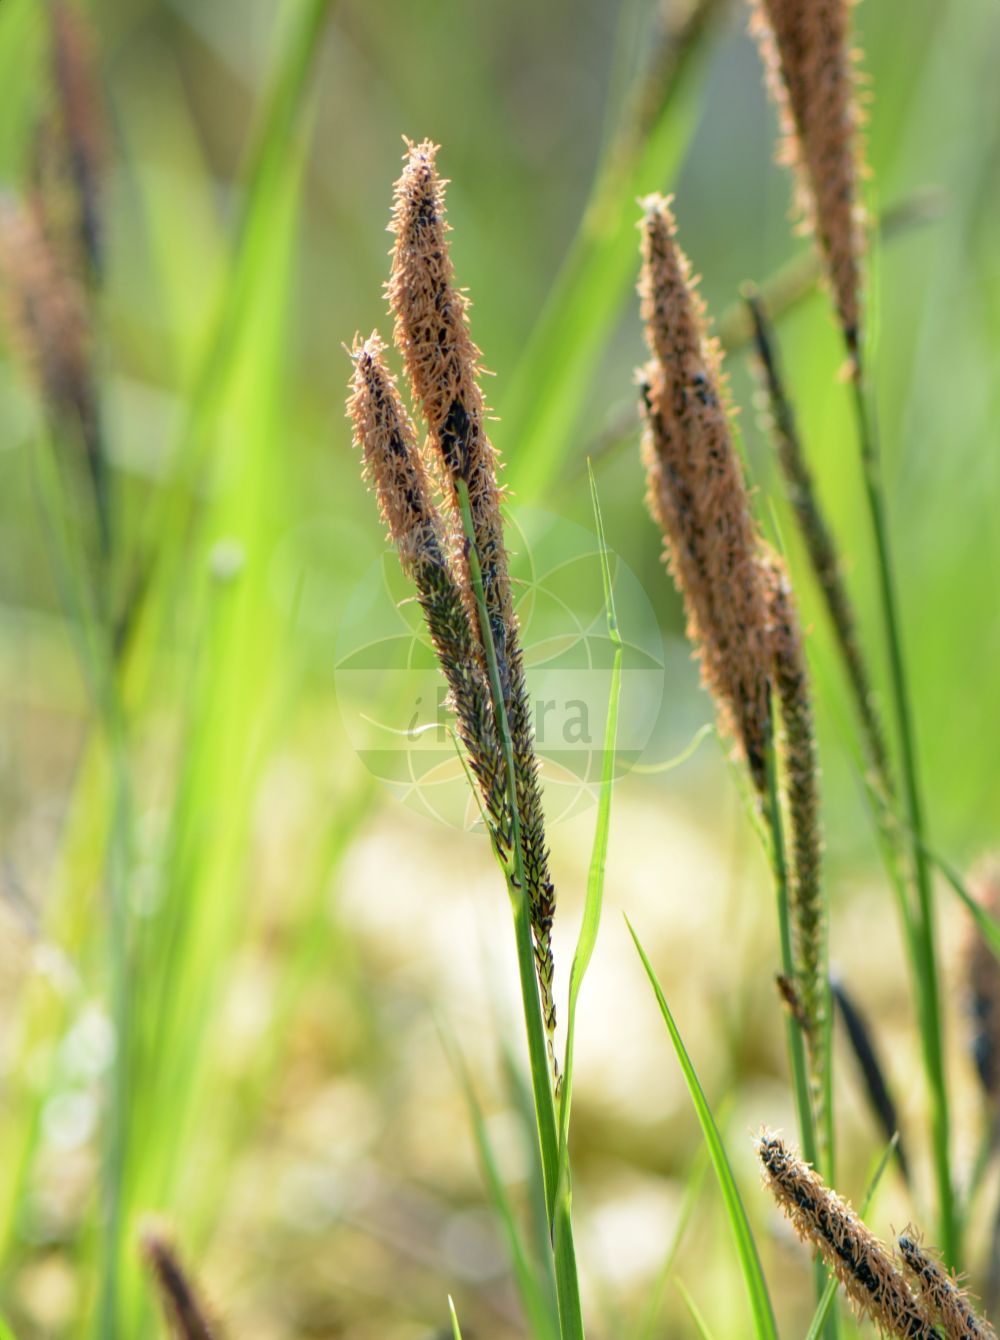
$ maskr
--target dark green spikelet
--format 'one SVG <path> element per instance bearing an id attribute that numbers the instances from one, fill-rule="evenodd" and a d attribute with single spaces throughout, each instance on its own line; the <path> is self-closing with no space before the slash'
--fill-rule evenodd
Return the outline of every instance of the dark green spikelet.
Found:
<path id="1" fill-rule="evenodd" d="M 946 1340 L 995 1340 L 995 1333 L 992 1327 L 975 1313 L 968 1298 L 952 1276 L 918 1244 L 913 1235 L 905 1234 L 898 1238 L 898 1247 L 906 1272 L 926 1310 L 943 1332 Z"/>
<path id="2" fill-rule="evenodd" d="M 521 849 L 543 1014 L 551 1048 L 555 1025 L 551 934 L 556 894 L 550 877 L 541 792 L 530 707 L 504 541 L 496 453 L 485 429 L 486 410 L 479 382 L 482 371 L 480 352 L 472 341 L 467 318 L 468 300 L 457 287 L 448 245 L 443 182 L 435 166 L 437 147 L 428 141 L 408 146 L 404 171 L 396 185 L 392 230 L 396 237 L 388 296 L 395 319 L 395 340 L 403 356 L 409 381 L 428 425 L 430 446 L 439 458 L 454 514 L 458 517 L 460 487 L 467 490 L 490 633 L 494 646 L 503 702 L 494 707 L 506 715 L 514 756 L 514 783 L 521 838 Z M 468 571 L 462 573 L 463 584 L 468 589 Z"/>
<path id="3" fill-rule="evenodd" d="M 774 332 L 759 293 L 751 289 L 744 294 L 751 320 L 759 370 L 767 394 L 769 427 L 786 485 L 787 493 L 837 640 L 860 721 L 873 780 L 885 801 L 891 801 L 893 786 L 888 751 L 868 669 L 860 645 L 853 605 L 845 585 L 836 541 L 818 499 L 812 475 L 805 457 L 793 408 L 785 389 Z"/>
<path id="4" fill-rule="evenodd" d="M 890 1088 L 886 1072 L 880 1060 L 872 1027 L 842 980 L 834 977 L 831 981 L 831 997 L 838 1010 L 852 1051 L 855 1057 L 869 1104 L 886 1141 L 896 1139 L 896 1160 L 905 1181 L 909 1182 L 910 1174 L 906 1148 L 901 1134 L 898 1110 Z"/>
<path id="5" fill-rule="evenodd" d="M 776 554 L 768 552 L 763 558 L 769 608 L 773 687 L 779 707 L 778 751 L 781 762 L 781 780 L 792 838 L 790 904 L 792 914 L 797 992 L 801 1003 L 814 1086 L 821 1072 L 827 1008 L 826 961 L 826 913 L 821 880 L 821 834 L 816 747 L 808 675 L 796 611 L 785 567 Z"/>
<path id="6" fill-rule="evenodd" d="M 503 763 L 491 702 L 463 594 L 454 576 L 445 546 L 443 524 L 431 496 L 430 483 L 417 446 L 414 431 L 382 357 L 383 345 L 376 333 L 366 341 L 356 341 L 352 353 L 354 372 L 348 407 L 356 441 L 364 453 L 366 474 L 373 483 L 381 511 L 406 573 L 413 580 L 434 649 L 448 684 L 459 735 L 477 783 L 493 840 L 504 855 L 510 850 L 511 830 Z"/>

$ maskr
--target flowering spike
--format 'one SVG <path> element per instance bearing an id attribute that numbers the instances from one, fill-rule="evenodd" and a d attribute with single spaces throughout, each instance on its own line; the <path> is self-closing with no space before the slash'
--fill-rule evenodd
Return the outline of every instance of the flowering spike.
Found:
<path id="1" fill-rule="evenodd" d="M 938 1340 L 936 1331 L 909 1290 L 907 1283 L 886 1249 L 842 1198 L 827 1187 L 817 1173 L 792 1153 L 780 1137 L 764 1131 L 757 1143 L 757 1151 L 763 1167 L 766 1185 L 801 1239 L 818 1250 L 827 1265 L 834 1271 L 861 1316 L 868 1315 L 885 1334 L 907 1340 Z"/>
<path id="2" fill-rule="evenodd" d="M 648 477 L 648 504 L 664 535 L 672 575 L 685 600 L 690 638 L 700 657 L 703 679 L 714 698 L 722 731 L 736 740 L 748 763 L 754 783 L 762 793 L 766 787 L 766 752 L 770 737 L 768 681 L 770 655 L 766 595 L 757 553 L 757 536 L 725 406 L 717 346 L 706 334 L 703 306 L 695 290 L 687 259 L 676 244 L 674 219 L 666 199 L 653 195 L 644 202 L 642 275 L 639 288 L 646 340 L 653 358 L 640 373 L 645 424 L 643 455 Z"/>
<path id="3" fill-rule="evenodd" d="M 858 113 L 850 45 L 850 0 L 751 0 L 754 8 L 752 26 L 758 38 L 771 92 L 779 108 L 784 136 L 782 159 L 794 168 L 798 185 L 797 197 L 804 219 L 815 231 L 827 270 L 839 319 L 851 356 L 857 360 L 860 328 L 861 259 L 864 239 L 863 212 L 859 198 Z"/>
<path id="4" fill-rule="evenodd" d="M 927 1310 L 944 1332 L 945 1340 L 996 1340 L 994 1329 L 976 1314 L 964 1292 L 949 1273 L 923 1249 L 911 1234 L 904 1234 L 898 1238 L 898 1247 L 907 1273 L 912 1280 L 919 1296 Z"/>
<path id="5" fill-rule="evenodd" d="M 436 145 L 407 143 L 406 168 L 396 184 L 392 228 L 395 235 L 392 270 L 387 292 L 395 319 L 394 340 L 401 351 L 411 386 L 428 425 L 430 447 L 437 457 L 456 517 L 461 487 L 467 489 L 476 549 L 482 574 L 484 596 L 503 697 L 496 711 L 506 713 L 513 747 L 516 799 L 540 993 L 550 1044 L 555 1025 L 551 936 L 556 894 L 549 874 L 541 793 L 518 625 L 513 605 L 500 506 L 496 454 L 484 427 L 485 407 L 478 380 L 482 372 L 480 352 L 470 338 L 467 316 L 468 300 L 457 288 L 447 240 L 444 183 L 436 172 Z"/>
<path id="6" fill-rule="evenodd" d="M 384 347 L 377 333 L 365 341 L 356 340 L 351 355 L 355 365 L 347 411 L 353 422 L 355 439 L 364 453 L 366 474 L 373 483 L 381 512 L 407 575 L 414 581 L 433 645 L 449 687 L 460 735 L 476 779 L 495 844 L 506 855 L 511 839 L 504 766 L 491 704 L 463 594 L 453 574 L 445 548 L 441 518 L 431 496 L 429 479 L 416 443 L 415 432 L 382 357 Z"/>

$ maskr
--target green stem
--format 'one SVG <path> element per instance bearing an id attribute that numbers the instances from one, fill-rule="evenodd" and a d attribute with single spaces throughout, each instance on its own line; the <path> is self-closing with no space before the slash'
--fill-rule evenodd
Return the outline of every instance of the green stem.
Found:
<path id="1" fill-rule="evenodd" d="M 933 1158 L 939 1205 L 939 1243 L 947 1265 L 956 1266 L 959 1248 L 949 1153 L 949 1111 L 945 1076 L 930 865 L 925 851 L 923 807 L 919 784 L 914 727 L 908 691 L 874 417 L 860 370 L 852 379 L 854 408 L 860 447 L 865 493 L 876 551 L 878 584 L 892 694 L 917 905 L 914 942 L 916 957 L 917 1000 L 924 1062 L 931 1100 Z"/>
<path id="2" fill-rule="evenodd" d="M 767 752 L 768 813 L 767 818 L 771 836 L 771 859 L 775 885 L 779 926 L 782 972 L 790 982 L 796 981 L 791 926 L 788 873 L 778 789 L 776 752 L 772 743 Z M 806 1161 L 814 1166 L 818 1165 L 818 1150 L 805 1044 L 801 1026 L 789 1010 L 786 1014 L 786 1029 L 791 1065 L 795 1103 L 803 1156 Z M 828 1283 L 827 1272 L 818 1259 L 815 1264 L 815 1280 L 817 1299 L 822 1300 Z M 836 1317 L 832 1313 L 827 1319 L 827 1334 L 832 1338 L 836 1332 Z"/>
<path id="3" fill-rule="evenodd" d="M 516 792 L 513 744 L 504 700 L 476 545 L 468 490 L 464 481 L 457 481 L 456 489 L 468 552 L 467 557 L 505 765 L 509 806 L 511 813 L 511 852 L 504 865 L 514 918 L 519 974 L 526 1030 L 536 1122 L 545 1191 L 550 1240 L 553 1247 L 561 1334 L 564 1340 L 583 1340 L 584 1334 L 570 1213 L 569 1188 L 559 1189 L 559 1142 L 551 1074 L 535 964 Z"/>
<path id="4" fill-rule="evenodd" d="M 772 745 L 767 753 L 768 809 L 767 820 L 771 835 L 771 859 L 775 885 L 779 926 L 782 972 L 790 982 L 796 979 L 792 940 L 787 863 L 778 791 L 776 754 Z M 804 1160 L 814 1165 L 817 1161 L 817 1144 L 809 1084 L 805 1045 L 801 1027 L 791 1013 L 786 1012 L 786 1024 L 797 1115 Z"/>

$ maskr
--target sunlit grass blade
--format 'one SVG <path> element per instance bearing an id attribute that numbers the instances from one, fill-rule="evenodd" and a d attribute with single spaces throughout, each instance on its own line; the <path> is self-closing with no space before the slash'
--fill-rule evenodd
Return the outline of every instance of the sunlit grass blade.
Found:
<path id="1" fill-rule="evenodd" d="M 948 885 L 959 898 L 973 918 L 979 931 L 995 956 L 1000 960 L 1000 926 L 971 893 L 959 873 L 946 860 L 927 849 L 929 857 L 938 868 Z"/>
<path id="2" fill-rule="evenodd" d="M 489 1198 L 506 1245 L 517 1290 L 523 1306 L 531 1335 L 541 1340 L 556 1340 L 559 1334 L 558 1312 L 550 1305 L 505 1186 L 480 1105 L 463 1056 L 455 1040 L 443 1028 L 439 1028 L 443 1046 L 462 1089 Z"/>
<path id="3" fill-rule="evenodd" d="M 654 122 L 645 139 L 629 144 L 624 154 L 615 140 L 599 168 L 579 229 L 523 353 L 505 401 L 500 405 L 505 437 L 516 449 L 509 453 L 511 483 L 523 500 L 543 495 L 563 467 L 577 440 L 580 413 L 594 368 L 634 279 L 636 198 L 655 190 L 666 190 L 681 163 L 692 134 L 704 92 L 704 65 L 713 24 L 708 18 L 689 33 L 677 55 L 677 63 Z"/>
<path id="4" fill-rule="evenodd" d="M 260 290 L 259 278 L 274 261 L 274 247 L 282 245 L 282 219 L 290 185 L 299 191 L 303 172 L 303 145 L 296 143 L 294 131 L 302 112 L 324 23 L 336 0 L 309 0 L 301 6 L 273 69 L 260 120 L 248 153 L 244 193 L 219 298 L 187 393 L 184 418 L 169 481 L 157 500 L 147 531 L 152 543 L 143 562 L 154 567 L 158 577 L 153 591 L 163 591 L 160 602 L 149 601 L 153 619 L 137 623 L 131 677 L 141 685 L 157 653 L 157 621 L 174 593 L 189 541 L 189 516 L 202 459 L 228 390 L 239 371 L 246 346 L 245 330 L 252 324 Z"/>
<path id="5" fill-rule="evenodd" d="M 602 912 L 615 766 L 623 655 L 623 647 L 614 602 L 613 583 L 603 522 L 594 476 L 590 473 L 591 496 L 600 554 L 608 636 L 614 648 L 602 759 L 602 775 L 583 915 L 570 975 L 567 1015 L 567 1031 L 560 1106 L 559 1173 L 561 1185 L 568 1190 L 568 1143 L 572 1093 L 576 1011 L 581 986 L 595 948 Z"/>
<path id="6" fill-rule="evenodd" d="M 753 1318 L 754 1332 L 759 1340 L 777 1340 L 777 1332 L 772 1305 L 752 1230 L 717 1126 L 708 1103 L 654 970 L 631 923 L 625 920 L 653 990 L 680 1064 L 705 1140 L 723 1198 L 727 1217 L 739 1259 Z"/>
<path id="7" fill-rule="evenodd" d="M 679 1278 L 676 1282 L 676 1287 L 686 1306 L 693 1322 L 698 1335 L 704 1340 L 714 1340 L 712 1333 L 689 1291 Z"/>
<path id="8" fill-rule="evenodd" d="M 448 1303 L 452 1332 L 453 1340 L 462 1340 L 462 1335 L 454 1302 L 452 1297 L 449 1293 L 448 1298 Z"/>
<path id="9" fill-rule="evenodd" d="M 655 1332 L 664 1294 L 675 1264 L 678 1253 L 702 1190 L 709 1165 L 708 1145 L 702 1141 L 689 1172 L 679 1213 L 668 1247 L 640 1319 L 631 1332 L 631 1340 L 651 1340 Z"/>
<path id="10" fill-rule="evenodd" d="M 823 1332 L 838 1285 L 837 1276 L 830 1274 L 825 1289 L 814 1314 L 805 1340 L 818 1340 Z M 883 1174 L 898 1145 L 898 1135 L 894 1135 L 883 1150 L 874 1173 L 869 1183 L 859 1214 L 862 1219 L 866 1217 Z"/>
<path id="11" fill-rule="evenodd" d="M 552 1244 L 562 1340 L 583 1340 L 583 1325 L 568 1193 L 560 1194 L 559 1141 L 555 1101 L 534 956 L 520 826 L 511 732 L 501 685 L 491 622 L 486 603 L 467 484 L 458 482 L 457 493 L 462 526 L 466 542 L 470 578 L 504 758 L 511 822 L 511 856 L 503 865 L 514 919 L 516 946 L 537 1133 L 544 1183 L 548 1225 Z"/>

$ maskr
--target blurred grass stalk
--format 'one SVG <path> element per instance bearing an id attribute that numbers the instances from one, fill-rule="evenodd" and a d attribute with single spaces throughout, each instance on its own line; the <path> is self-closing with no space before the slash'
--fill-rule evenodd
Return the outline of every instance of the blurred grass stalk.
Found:
<path id="1" fill-rule="evenodd" d="M 252 656 L 252 648 L 275 645 L 262 569 L 275 500 L 282 496 L 274 450 L 282 419 L 278 386 L 283 373 L 283 329 L 304 158 L 294 136 L 332 0 L 313 0 L 300 7 L 286 6 L 286 40 L 279 50 L 249 159 L 247 185 L 217 317 L 194 381 L 188 420 L 171 479 L 142 536 L 155 569 L 123 664 L 117 671 L 80 580 L 84 568 L 67 534 L 53 546 L 59 584 L 103 730 L 84 753 L 63 845 L 65 885 L 47 918 L 47 932 L 75 959 L 94 930 L 86 912 L 87 895 L 103 856 L 110 909 L 109 1005 L 116 1041 L 104 1113 L 105 1150 L 100 1230 L 84 1238 L 81 1250 L 102 1261 L 95 1324 L 100 1337 L 134 1334 L 147 1308 L 131 1238 L 136 1212 L 187 1196 L 185 1215 L 196 1218 L 200 1195 L 179 1161 L 204 1105 L 205 1042 L 238 915 L 237 878 L 276 685 L 271 659 Z M 205 540 L 191 544 L 193 526 L 201 534 L 235 534 L 243 545 L 236 571 L 211 575 L 204 566 L 194 582 L 196 626 L 209 634 L 187 686 L 182 773 L 173 796 L 167 863 L 156 914 L 137 919 L 129 888 L 135 871 L 127 738 L 145 707 L 163 635 L 175 614 L 179 566 L 205 560 Z M 4 1259 L 9 1263 L 31 1185 L 45 1103 L 69 1004 L 41 983 L 25 997 L 20 1033 L 21 1062 L 15 1067 L 19 1088 L 9 1113 L 0 1228 Z M 224 492 L 204 518 L 189 516 L 192 485 L 223 407 L 231 414 L 223 453 L 231 458 Z M 38 454 L 45 515 L 51 528 L 74 511 L 60 495 L 50 447 L 42 442 Z M 226 839 L 205 841 L 217 826 Z"/>
<path id="2" fill-rule="evenodd" d="M 918 768 L 916 737 L 904 651 L 874 407 L 865 358 L 855 362 L 852 392 L 867 510 L 875 549 L 880 603 L 906 819 L 906 830 L 896 827 L 908 847 L 916 902 L 911 943 L 923 1059 L 931 1101 L 932 1151 L 938 1198 L 938 1239 L 946 1264 L 957 1269 L 962 1255 L 950 1157 L 950 1112 L 944 1057 L 933 891 L 925 838 L 924 806 Z"/>
<path id="3" fill-rule="evenodd" d="M 907 822 L 905 835 L 896 824 L 886 836 L 896 839 L 910 861 L 913 894 L 906 943 L 911 959 L 924 1065 L 931 1107 L 933 1164 L 937 1187 L 940 1245 L 949 1266 L 957 1265 L 959 1248 L 949 1149 L 949 1102 L 944 1065 L 932 888 L 924 841 L 924 808 L 918 774 L 915 732 L 903 646 L 871 382 L 871 338 L 863 304 L 866 288 L 864 265 L 866 214 L 862 200 L 862 167 L 858 131 L 861 120 L 856 85 L 850 5 L 844 0 L 825 6 L 782 0 L 753 0 L 752 27 L 758 40 L 769 89 L 779 112 L 782 135 L 781 158 L 793 168 L 798 205 L 824 263 L 832 305 L 845 348 L 868 519 L 875 552 L 876 581 L 896 735 L 897 762 Z M 851 645 L 835 618 L 839 646 L 848 668 L 870 760 L 884 759 L 880 736 L 850 660 Z M 891 777 L 879 778 L 887 801 L 897 793 Z"/>

